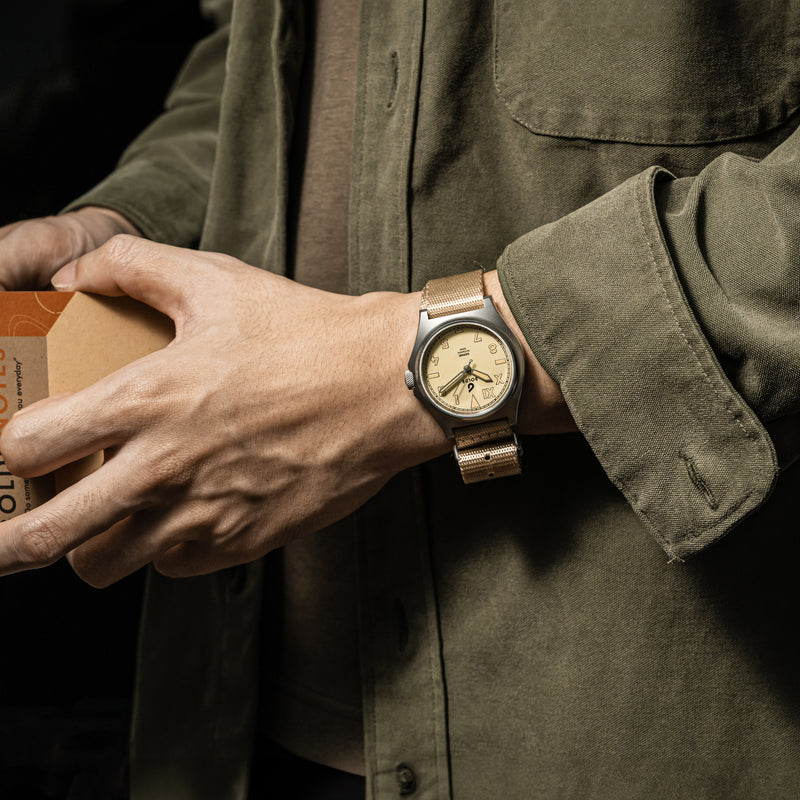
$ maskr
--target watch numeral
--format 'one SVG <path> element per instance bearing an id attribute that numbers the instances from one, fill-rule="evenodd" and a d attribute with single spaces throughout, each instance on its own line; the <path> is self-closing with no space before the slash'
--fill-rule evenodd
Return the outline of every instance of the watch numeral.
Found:
<path id="1" fill-rule="evenodd" d="M 495 343 L 491 343 L 488 347 L 490 354 L 495 354 L 497 351 L 497 346 Z"/>
<path id="2" fill-rule="evenodd" d="M 478 409 L 480 408 L 480 404 L 476 395 L 473 395 L 472 398 L 471 408 L 474 409 Z"/>
<path id="3" fill-rule="evenodd" d="M 476 331 L 475 333 L 474 340 L 475 344 L 483 341 L 482 337 L 478 334 L 480 333 Z"/>
<path id="4" fill-rule="evenodd" d="M 504 383 L 503 375 L 501 374 L 494 374 L 496 385 L 500 385 Z"/>
<path id="5" fill-rule="evenodd" d="M 486 388 L 482 389 L 484 399 L 487 400 L 491 398 L 495 397 L 494 392 L 494 386 Z"/>
<path id="6" fill-rule="evenodd" d="M 447 339 L 443 339 L 440 345 L 441 349 L 448 349 L 449 347 L 449 342 Z"/>
<path id="7" fill-rule="evenodd" d="M 438 356 L 434 356 L 432 359 L 433 366 L 438 366 L 439 361 L 439 357 Z"/>

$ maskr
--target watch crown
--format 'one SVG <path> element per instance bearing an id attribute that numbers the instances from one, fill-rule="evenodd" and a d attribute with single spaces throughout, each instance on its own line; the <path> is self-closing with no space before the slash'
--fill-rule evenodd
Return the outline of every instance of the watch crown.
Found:
<path id="1" fill-rule="evenodd" d="M 413 390 L 415 385 L 414 374 L 410 371 L 406 369 L 404 376 L 406 385 L 409 390 Z"/>

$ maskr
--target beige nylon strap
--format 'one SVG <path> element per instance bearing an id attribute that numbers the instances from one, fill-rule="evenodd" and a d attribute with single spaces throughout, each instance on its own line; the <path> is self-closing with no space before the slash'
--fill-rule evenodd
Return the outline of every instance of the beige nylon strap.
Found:
<path id="1" fill-rule="evenodd" d="M 485 423 L 454 430 L 455 444 L 455 451 L 463 480 L 467 484 L 495 478 L 504 477 L 522 473 L 517 444 L 512 429 L 506 420 Z"/>
<path id="2" fill-rule="evenodd" d="M 522 473 L 518 448 L 512 429 L 506 420 L 473 425 L 454 430 L 455 452 L 464 482 L 468 484 L 494 478 Z M 483 270 L 477 270 L 469 273 L 428 281 L 422 292 L 421 308 L 427 311 L 429 319 L 482 308 L 484 307 Z"/>
<path id="3" fill-rule="evenodd" d="M 455 434 L 456 443 L 459 448 L 467 449 L 504 439 L 513 439 L 513 432 L 507 420 L 499 420 L 456 429 Z"/>
<path id="4" fill-rule="evenodd" d="M 483 270 L 476 270 L 472 272 L 444 278 L 430 280 L 422 290 L 421 308 L 428 311 L 428 318 L 433 318 L 483 308 L 484 304 L 483 277 Z"/>

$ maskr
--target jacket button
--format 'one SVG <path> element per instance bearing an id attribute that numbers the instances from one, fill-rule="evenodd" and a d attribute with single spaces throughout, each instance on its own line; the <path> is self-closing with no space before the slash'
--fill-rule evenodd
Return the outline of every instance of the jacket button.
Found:
<path id="1" fill-rule="evenodd" d="M 416 777 L 413 771 L 407 764 L 401 763 L 396 767 L 395 771 L 399 789 L 399 794 L 403 796 L 409 795 L 416 791 Z"/>

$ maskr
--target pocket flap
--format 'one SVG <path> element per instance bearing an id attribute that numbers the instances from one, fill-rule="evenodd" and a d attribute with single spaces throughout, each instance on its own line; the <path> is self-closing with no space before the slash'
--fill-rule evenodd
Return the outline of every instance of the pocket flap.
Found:
<path id="1" fill-rule="evenodd" d="M 776 127 L 797 109 L 800 87 L 798 0 L 767 2 L 755 0 L 699 2 L 692 0 L 586 0 L 552 1 L 495 0 L 495 81 L 498 93 L 514 118 L 533 132 L 555 136 L 670 145 L 723 141 L 750 136 Z"/>

